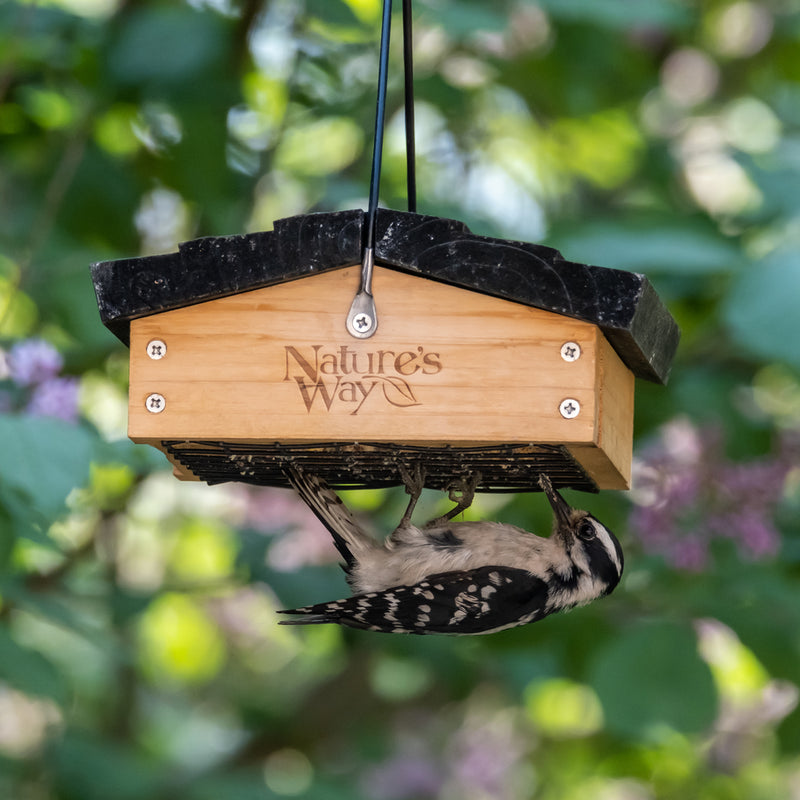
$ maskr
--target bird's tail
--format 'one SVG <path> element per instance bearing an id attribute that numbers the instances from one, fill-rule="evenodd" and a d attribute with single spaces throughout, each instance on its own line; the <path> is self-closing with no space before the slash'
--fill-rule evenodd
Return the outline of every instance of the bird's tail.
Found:
<path id="1" fill-rule="evenodd" d="M 330 533 L 337 549 L 345 560 L 345 571 L 349 573 L 361 556 L 378 547 L 377 543 L 358 523 L 343 503 L 340 497 L 319 477 L 304 471 L 295 465 L 286 468 L 285 473 L 292 486 Z"/>
<path id="2" fill-rule="evenodd" d="M 346 599 L 317 604 L 293 609 L 279 610 L 279 614 L 293 615 L 297 618 L 280 620 L 278 624 L 295 626 L 302 625 L 337 624 L 352 628 L 364 630 L 382 630 L 370 617 L 368 607 L 361 602 L 359 597 L 351 597 Z"/>
<path id="3" fill-rule="evenodd" d="M 326 612 L 324 605 L 318 606 L 310 606 L 294 609 L 288 609 L 277 611 L 281 614 L 288 614 L 297 615 L 297 618 L 293 619 L 280 620 L 278 624 L 286 625 L 336 624 L 338 621 L 337 617 Z"/>

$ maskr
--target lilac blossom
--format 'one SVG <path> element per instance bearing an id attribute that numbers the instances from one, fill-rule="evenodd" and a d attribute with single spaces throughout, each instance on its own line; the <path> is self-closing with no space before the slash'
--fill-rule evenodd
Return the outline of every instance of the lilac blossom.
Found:
<path id="1" fill-rule="evenodd" d="M 21 412 L 34 416 L 49 416 L 74 423 L 78 417 L 78 404 L 79 382 L 77 378 L 58 375 L 63 367 L 63 358 L 53 346 L 41 339 L 27 339 L 14 344 L 8 352 L 0 352 L 0 380 L 6 384 L 0 390 L 0 413 Z"/>
<path id="2" fill-rule="evenodd" d="M 362 779 L 362 788 L 365 796 L 378 800 L 420 800 L 438 797 L 443 783 L 443 770 L 431 757 L 422 753 L 402 752 L 394 755 L 382 763 L 368 770 Z"/>
<path id="3" fill-rule="evenodd" d="M 79 384 L 78 379 L 70 377 L 56 377 L 46 380 L 34 387 L 25 411 L 32 416 L 45 416 L 57 418 L 74 423 L 78 416 L 78 398 Z"/>
<path id="4" fill-rule="evenodd" d="M 15 384 L 21 387 L 28 387 L 48 381 L 58 375 L 63 366 L 63 358 L 53 346 L 41 339 L 29 339 L 17 343 L 12 347 L 8 355 L 8 366 L 10 377 Z"/>
<path id="5" fill-rule="evenodd" d="M 501 708 L 481 697 L 473 697 L 463 706 L 463 712 L 446 720 L 418 718 L 408 728 L 397 733 L 393 752 L 386 760 L 366 770 L 361 782 L 364 796 L 377 800 L 423 800 L 444 797 L 457 797 L 466 800 L 489 798 L 496 800 L 509 800 L 522 796 L 521 785 L 530 783 L 532 776 L 527 766 L 527 757 L 531 747 L 528 732 L 517 709 Z"/>
<path id="6" fill-rule="evenodd" d="M 634 466 L 634 508 L 630 516 L 630 527 L 646 552 L 663 556 L 671 565 L 679 569 L 698 572 L 710 567 L 712 544 L 715 540 L 728 540 L 734 544 L 742 558 L 753 560 L 774 556 L 780 547 L 780 535 L 773 519 L 776 508 L 781 499 L 786 479 L 796 459 L 797 444 L 785 439 L 775 455 L 743 462 L 733 462 L 725 457 L 719 432 L 710 430 L 700 431 L 686 420 L 676 420 L 662 429 L 658 442 L 648 449 Z"/>
<path id="7" fill-rule="evenodd" d="M 499 706 L 496 698 L 478 692 L 460 704 L 452 706 L 444 715 L 433 716 L 424 712 L 412 714 L 395 733 L 392 751 L 385 760 L 368 768 L 362 775 L 361 792 L 372 800 L 433 800 L 437 798 L 459 798 L 463 800 L 508 800 L 532 796 L 532 786 L 535 776 L 529 758 L 533 745 L 531 733 L 519 708 Z"/>
<path id="8" fill-rule="evenodd" d="M 448 749 L 450 772 L 449 784 L 453 795 L 465 798 L 493 798 L 500 800 L 519 796 L 518 783 L 528 744 L 519 724 L 516 712 L 509 710 L 482 708 L 472 710 L 462 726 L 452 738 Z"/>
<path id="9" fill-rule="evenodd" d="M 392 751 L 384 760 L 367 768 L 362 775 L 360 782 L 363 796 L 375 800 L 432 800 L 439 797 L 447 776 L 447 769 L 440 752 L 440 738 L 443 731 L 441 719 L 435 719 L 425 712 L 412 712 L 402 720 L 401 725 L 394 733 Z"/>

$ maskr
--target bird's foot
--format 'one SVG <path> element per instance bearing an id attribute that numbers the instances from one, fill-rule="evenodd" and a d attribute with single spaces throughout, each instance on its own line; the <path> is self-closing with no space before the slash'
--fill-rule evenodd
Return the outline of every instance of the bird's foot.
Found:
<path id="1" fill-rule="evenodd" d="M 410 522 L 415 507 L 424 487 L 426 474 L 425 470 L 420 462 L 415 462 L 413 469 L 409 469 L 404 463 L 398 461 L 398 469 L 405 488 L 406 493 L 410 495 L 409 504 L 400 522 L 399 527 L 407 526 Z"/>
<path id="2" fill-rule="evenodd" d="M 462 476 L 456 483 L 452 484 L 448 488 L 448 497 L 452 503 L 456 503 L 455 507 L 444 515 L 437 518 L 428 523 L 426 527 L 434 527 L 446 523 L 470 507 L 474 499 L 476 489 L 482 478 L 481 473 L 476 471 L 468 476 Z"/>

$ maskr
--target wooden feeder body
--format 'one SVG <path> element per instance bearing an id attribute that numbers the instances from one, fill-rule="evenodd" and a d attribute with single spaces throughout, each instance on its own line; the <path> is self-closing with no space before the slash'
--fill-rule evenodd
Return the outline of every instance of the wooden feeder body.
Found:
<path id="1" fill-rule="evenodd" d="M 626 489 L 630 486 L 635 373 L 652 367 L 636 353 L 627 353 L 625 340 L 611 342 L 600 324 L 377 263 L 373 280 L 379 327 L 370 339 L 356 339 L 345 330 L 347 312 L 358 288 L 360 267 L 353 261 L 323 271 L 298 267 L 296 277 L 234 292 L 211 292 L 190 304 L 153 302 L 154 311 L 125 319 L 130 346 L 129 436 L 163 450 L 179 478 L 284 485 L 283 467 L 298 460 L 336 485 L 385 485 L 399 482 L 398 461 L 430 464 L 428 486 L 445 489 L 452 478 L 479 470 L 484 476 L 481 490 L 535 489 L 539 471 L 547 471 L 557 485 L 588 489 Z M 108 302 L 96 278 L 101 314 Z M 432 219 L 390 212 L 399 218 Z"/>
<path id="2" fill-rule="evenodd" d="M 563 444 L 600 488 L 627 489 L 630 481 L 634 378 L 595 325 L 377 266 L 373 285 L 378 304 L 379 328 L 373 337 L 360 341 L 346 332 L 344 320 L 360 279 L 356 266 L 134 320 L 131 324 L 129 435 L 133 440 L 161 447 L 165 439 L 197 440 L 263 444 L 279 441 L 290 444 L 381 442 L 426 446 L 470 447 L 508 444 Z M 566 361 L 562 347 L 579 346 L 580 357 Z M 178 477 L 193 479 L 191 471 L 176 461 Z M 164 399 L 154 412 L 146 402 L 154 394 Z M 153 359 L 148 348 L 154 342 L 166 355 Z"/>

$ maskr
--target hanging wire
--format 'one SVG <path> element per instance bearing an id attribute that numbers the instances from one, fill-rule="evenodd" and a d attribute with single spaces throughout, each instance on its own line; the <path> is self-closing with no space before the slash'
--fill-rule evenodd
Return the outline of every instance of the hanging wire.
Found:
<path id="1" fill-rule="evenodd" d="M 407 166 L 407 196 L 408 210 L 416 213 L 416 177 L 415 154 L 415 122 L 413 68 L 412 0 L 403 0 L 403 27 L 404 63 L 405 123 L 406 150 Z"/>
<path id="2" fill-rule="evenodd" d="M 377 102 L 372 167 L 365 248 L 369 251 L 374 251 L 375 238 L 375 225 L 379 196 L 383 144 L 385 121 L 386 101 L 388 77 L 388 65 L 391 22 L 392 0 L 383 0 L 383 12 L 381 36 Z"/>
<path id="3" fill-rule="evenodd" d="M 375 233 L 375 221 L 379 199 L 380 180 L 384 134 L 388 77 L 388 65 L 391 24 L 392 0 L 384 0 L 381 36 L 377 102 L 373 156 L 368 213 L 366 247 L 374 249 Z M 415 126 L 413 71 L 413 45 L 412 0 L 403 0 L 403 26 L 405 125 L 407 168 L 407 184 L 408 210 L 414 212 L 416 208 Z"/>
<path id="4" fill-rule="evenodd" d="M 363 245 L 361 273 L 359 289 L 353 300 L 346 321 L 346 329 L 356 338 L 368 338 L 374 334 L 378 325 L 378 318 L 372 290 L 372 280 L 374 268 L 374 254 L 376 235 L 376 222 L 379 194 L 385 121 L 386 101 L 388 77 L 388 63 L 392 5 L 391 0 L 384 0 L 381 35 L 377 102 L 371 178 L 366 230 Z"/>
<path id="5" fill-rule="evenodd" d="M 392 0 L 383 0 L 377 102 L 369 199 L 359 288 L 350 307 L 345 325 L 352 336 L 362 339 L 371 337 L 377 329 L 378 323 L 377 311 L 372 291 L 372 280 L 374 269 L 374 255 L 376 236 L 376 223 L 379 195 L 385 122 L 392 6 Z M 411 0 L 403 0 L 405 91 L 406 137 L 409 211 L 414 211 L 416 207 L 416 181 L 414 165 L 414 127 L 411 16 Z"/>

